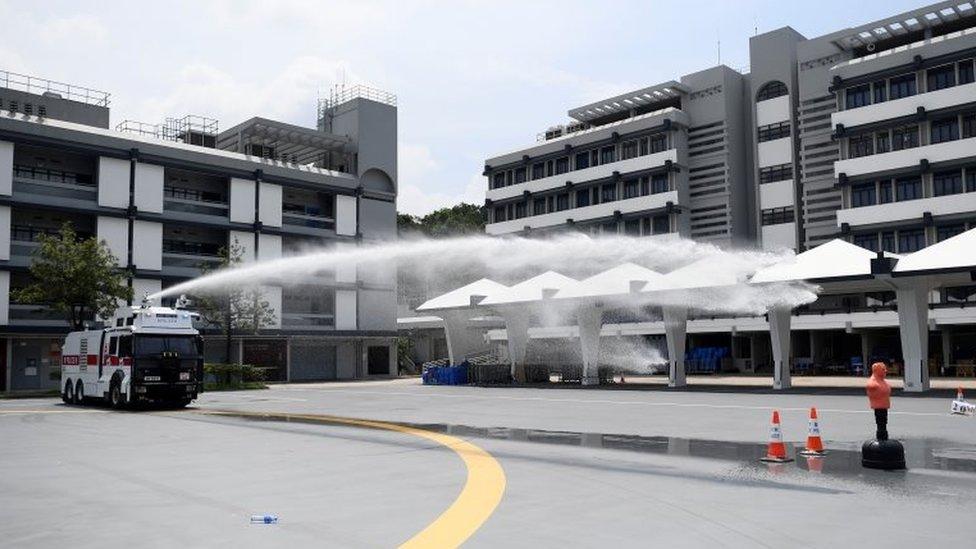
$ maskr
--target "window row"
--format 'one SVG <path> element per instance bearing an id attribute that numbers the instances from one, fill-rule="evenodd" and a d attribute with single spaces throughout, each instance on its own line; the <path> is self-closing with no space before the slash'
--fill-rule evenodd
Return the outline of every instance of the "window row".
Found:
<path id="1" fill-rule="evenodd" d="M 853 244 L 872 251 L 883 251 L 902 254 L 915 252 L 927 246 L 924 228 L 908 228 L 902 229 L 858 234 L 853 237 Z"/>
<path id="2" fill-rule="evenodd" d="M 767 209 L 762 210 L 761 223 L 764 226 L 788 223 L 791 223 L 795 221 L 795 210 L 791 205 L 790 207 L 786 207 Z"/>
<path id="3" fill-rule="evenodd" d="M 759 178 L 760 184 L 770 183 L 778 181 L 789 180 L 793 178 L 793 169 L 792 164 L 783 164 L 759 169 Z"/>
<path id="4" fill-rule="evenodd" d="M 667 174 L 657 174 L 652 176 L 646 176 L 624 180 L 621 184 L 609 183 L 556 194 L 531 199 L 531 210 L 527 206 L 525 200 L 495 207 L 493 213 L 493 223 L 523 218 L 529 215 L 541 215 L 566 210 L 572 207 L 581 208 L 587 206 L 667 192 L 673 189 Z"/>
<path id="5" fill-rule="evenodd" d="M 662 152 L 668 149 L 668 139 L 665 133 L 626 140 L 618 145 L 608 145 L 579 152 L 553 159 L 533 163 L 530 167 L 519 167 L 493 173 L 491 182 L 492 190 L 532 180 L 536 180 L 601 165 Z"/>
<path id="6" fill-rule="evenodd" d="M 879 80 L 875 82 L 851 87 L 845 90 L 845 109 L 851 109 L 916 95 L 918 91 L 918 75 L 914 73 L 908 73 L 890 78 Z M 967 59 L 961 61 L 927 69 L 924 78 L 926 92 L 935 91 L 959 85 L 974 83 L 974 59 Z"/>
<path id="7" fill-rule="evenodd" d="M 770 141 L 790 136 L 791 132 L 789 122 L 781 122 L 777 123 L 758 127 L 758 142 L 763 142 Z"/>
<path id="8" fill-rule="evenodd" d="M 920 124 L 910 124 L 867 134 L 850 137 L 848 141 L 847 158 L 856 158 L 922 146 Z M 935 144 L 974 137 L 976 137 L 976 113 L 965 113 L 961 115 L 956 115 L 935 119 L 928 123 L 928 144 Z"/>
<path id="9" fill-rule="evenodd" d="M 890 203 L 894 201 L 901 201 L 925 198 L 922 175 L 904 177 L 856 184 L 852 185 L 850 191 L 852 208 Z M 932 176 L 932 191 L 931 196 L 943 196 L 968 192 L 976 192 L 976 165 L 962 170 L 952 170 L 936 172 Z"/>

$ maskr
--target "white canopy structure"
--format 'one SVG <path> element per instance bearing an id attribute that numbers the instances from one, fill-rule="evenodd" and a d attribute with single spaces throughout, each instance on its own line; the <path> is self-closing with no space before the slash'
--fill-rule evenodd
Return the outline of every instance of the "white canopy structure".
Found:
<path id="1" fill-rule="evenodd" d="M 788 260 L 757 271 L 750 281 L 754 284 L 795 281 L 824 281 L 859 278 L 872 279 L 871 260 L 876 258 L 876 253 L 839 239 L 835 239 L 799 254 Z M 887 257 L 898 257 L 888 254 Z"/>
<path id="2" fill-rule="evenodd" d="M 482 300 L 508 290 L 507 286 L 486 278 L 479 280 L 429 300 L 417 307 L 416 311 L 430 313 L 432 312 L 443 319 L 450 363 L 455 364 L 460 363 L 466 358 L 485 350 L 487 346 L 481 331 L 470 326 L 470 322 L 473 317 L 484 312 L 477 307 Z"/>
<path id="3" fill-rule="evenodd" d="M 913 253 L 900 260 L 892 271 L 893 276 L 915 276 L 964 272 L 970 272 L 976 269 L 976 229 L 972 229 Z"/>

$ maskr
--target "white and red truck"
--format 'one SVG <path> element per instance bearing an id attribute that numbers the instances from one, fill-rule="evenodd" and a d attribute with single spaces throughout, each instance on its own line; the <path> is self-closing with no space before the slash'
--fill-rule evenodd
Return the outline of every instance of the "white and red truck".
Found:
<path id="1" fill-rule="evenodd" d="M 196 314 L 186 310 L 144 305 L 119 308 L 104 329 L 71 332 L 66 337 L 62 349 L 61 384 L 62 398 L 67 403 L 82 404 L 90 400 L 102 399 L 118 409 L 137 402 L 150 401 L 184 407 L 197 397 L 203 387 L 203 341 L 193 324 Z"/>

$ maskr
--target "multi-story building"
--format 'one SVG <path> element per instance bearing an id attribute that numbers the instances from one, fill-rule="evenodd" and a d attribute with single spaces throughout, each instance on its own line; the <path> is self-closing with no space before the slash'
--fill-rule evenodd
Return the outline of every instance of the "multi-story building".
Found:
<path id="1" fill-rule="evenodd" d="M 719 66 L 570 110 L 573 122 L 546 130 L 534 145 L 486 159 L 485 173 L 489 182 L 486 204 L 489 214 L 486 230 L 489 234 L 544 233 L 571 228 L 596 233 L 667 236 L 678 235 L 727 244 L 741 244 L 750 240 L 753 232 L 751 180 L 747 135 L 750 125 L 743 98 L 748 91 L 748 79 L 729 67 Z"/>
<path id="2" fill-rule="evenodd" d="M 750 37 L 750 71 L 745 75 L 721 66 L 568 111 L 574 123 L 550 129 L 533 145 L 486 160 L 488 234 L 535 234 L 574 227 L 588 231 L 645 235 L 674 234 L 721 244 L 804 251 L 839 237 L 873 251 L 910 253 L 976 226 L 976 9 L 974 3 L 956 0 L 938 3 L 811 39 L 788 27 Z M 823 295 L 817 302 L 796 312 L 803 320 L 794 322 L 794 356 L 804 364 L 835 365 L 855 358 L 900 356 L 894 291 Z M 930 359 L 948 372 L 952 363 L 976 360 L 976 315 L 970 307 L 976 300 L 975 285 L 934 290 L 930 298 L 932 338 Z M 770 361 L 767 335 L 749 332 L 767 329 L 763 320 L 705 318 L 692 323 L 691 347 L 730 347 L 733 362 L 743 368 L 761 367 Z M 650 336 L 664 332 L 661 324 L 650 319 L 619 328 L 621 333 Z"/>
<path id="3" fill-rule="evenodd" d="M 55 388 L 61 338 L 68 324 L 41 306 L 10 301 L 10 291 L 29 283 L 28 267 L 41 235 L 56 232 L 64 222 L 71 222 L 77 233 L 104 241 L 128 275 L 135 299 L 200 275 L 204 265 L 217 263 L 219 250 L 236 242 L 245 261 L 274 259 L 310 248 L 347 245 L 395 237 L 396 157 L 396 97 L 363 88 L 348 89 L 320 103 L 317 128 L 307 128 L 255 117 L 220 133 L 215 121 L 197 117 L 174 119 L 155 125 L 126 121 L 109 130 L 109 94 L 0 71 L 0 366 L 2 390 Z M 207 359 L 241 361 L 266 367 L 271 380 L 337 379 L 395 373 L 395 275 L 375 269 L 334 268 L 325 264 L 320 274 L 302 283 L 270 284 L 262 289 L 275 312 L 274 322 L 255 335 L 235 337 L 230 358 L 224 355 L 224 345 L 216 338 L 207 338 Z"/>

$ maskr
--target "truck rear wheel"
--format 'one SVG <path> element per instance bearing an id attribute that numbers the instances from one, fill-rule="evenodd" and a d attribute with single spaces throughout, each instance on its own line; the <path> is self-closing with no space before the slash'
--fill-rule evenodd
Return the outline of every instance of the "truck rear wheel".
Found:
<path id="1" fill-rule="evenodd" d="M 69 378 L 66 382 L 62 392 L 62 399 L 64 403 L 69 404 L 73 404 L 74 395 L 73 386 Z"/>
<path id="2" fill-rule="evenodd" d="M 82 381 L 78 380 L 75 385 L 74 398 L 74 403 L 79 405 L 83 405 L 85 397 L 84 390 L 84 386 Z"/>

